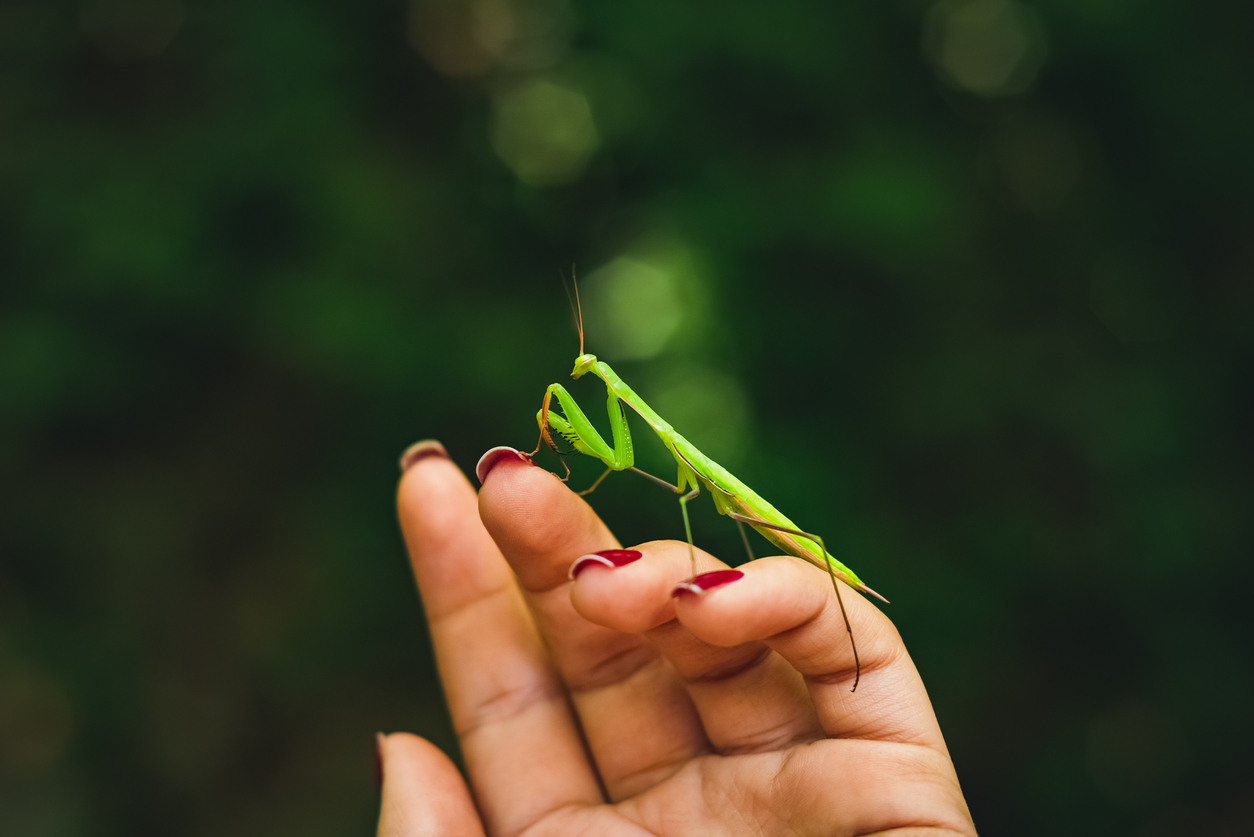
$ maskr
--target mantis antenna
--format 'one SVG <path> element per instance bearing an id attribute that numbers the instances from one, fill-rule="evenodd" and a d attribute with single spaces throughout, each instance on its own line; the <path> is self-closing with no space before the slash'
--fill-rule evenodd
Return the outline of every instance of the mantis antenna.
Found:
<path id="1" fill-rule="evenodd" d="M 582 310 L 579 295 L 575 266 L 572 262 L 572 282 L 568 285 L 563 274 L 559 270 L 559 277 L 562 281 L 563 287 L 566 292 L 574 317 L 580 342 L 580 355 L 584 355 L 584 329 L 582 317 Z M 573 285 L 573 298 L 571 291 Z"/>

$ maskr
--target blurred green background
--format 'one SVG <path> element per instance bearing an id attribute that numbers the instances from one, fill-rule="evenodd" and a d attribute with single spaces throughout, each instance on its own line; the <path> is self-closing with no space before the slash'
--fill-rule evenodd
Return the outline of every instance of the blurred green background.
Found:
<path id="1" fill-rule="evenodd" d="M 455 750 L 392 509 L 397 454 L 416 438 L 439 437 L 466 470 L 492 444 L 532 447 L 542 388 L 567 376 L 578 345 L 558 273 L 583 277 L 590 350 L 601 355 L 682 431 L 836 551 L 882 593 L 928 685 L 978 825 L 984 834 L 1245 834 L 1254 815 L 1251 524 L 1254 188 L 1254 7 L 1236 0 L 957 0 L 862 3 L 503 0 L 9 0 L 0 9 L 0 832 L 8 836 L 371 834 L 377 805 L 373 732 L 410 729 Z M 627 543 L 682 534 L 673 497 L 621 475 L 590 498 Z M 735 529 L 703 500 L 695 522 L 699 543 L 734 560 L 741 552 Z M 599 422 L 603 391 L 589 378 L 573 388 Z M 670 471 L 638 428 L 643 465 Z M 576 462 L 576 485 L 599 469 Z"/>

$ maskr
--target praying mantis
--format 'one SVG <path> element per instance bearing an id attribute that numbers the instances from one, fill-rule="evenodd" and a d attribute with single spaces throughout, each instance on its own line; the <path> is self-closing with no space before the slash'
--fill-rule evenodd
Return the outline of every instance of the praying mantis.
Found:
<path id="1" fill-rule="evenodd" d="M 889 601 L 862 582 L 854 572 L 828 553 L 822 537 L 798 529 L 795 524 L 724 468 L 705 455 L 664 420 L 618 376 L 608 364 L 585 352 L 582 315 L 578 315 L 580 350 L 571 375 L 574 380 L 590 373 L 604 382 L 608 395 L 607 407 L 613 444 L 607 443 L 562 384 L 552 383 L 546 390 L 537 418 L 543 443 L 561 454 L 551 435 L 554 431 L 581 453 L 601 460 L 608 468 L 582 495 L 590 493 L 613 471 L 632 470 L 683 496 L 679 498 L 694 576 L 696 565 L 687 505 L 704 488 L 711 496 L 718 512 L 737 521 L 751 561 L 754 557 L 742 525 L 749 525 L 785 553 L 825 570 L 830 577 L 853 650 L 856 676 L 851 691 L 855 691 L 860 680 L 860 660 L 840 589 L 838 578 L 861 592 Z M 642 417 L 674 457 L 678 467 L 678 478 L 674 485 L 634 467 L 634 448 L 624 409 L 624 403 Z M 551 399 L 556 398 L 563 413 L 551 409 Z"/>

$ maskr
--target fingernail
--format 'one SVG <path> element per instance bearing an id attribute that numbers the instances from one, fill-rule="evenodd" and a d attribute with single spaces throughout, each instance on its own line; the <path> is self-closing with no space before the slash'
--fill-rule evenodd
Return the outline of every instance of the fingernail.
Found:
<path id="1" fill-rule="evenodd" d="M 374 774 L 377 786 L 381 789 L 383 782 L 383 757 L 382 752 L 384 744 L 385 736 L 382 732 L 377 732 L 375 741 L 376 745 L 375 751 Z"/>
<path id="2" fill-rule="evenodd" d="M 744 573 L 739 570 L 729 569 L 709 572 L 698 575 L 683 583 L 676 586 L 672 592 L 672 597 L 678 597 L 685 594 L 700 594 L 716 587 L 730 583 L 743 577 Z"/>
<path id="3" fill-rule="evenodd" d="M 476 467 L 476 475 L 481 484 L 485 481 L 490 471 L 501 462 L 509 459 L 515 458 L 533 465 L 535 464 L 530 455 L 507 446 L 499 446 L 490 449 L 482 456 Z"/>
<path id="4" fill-rule="evenodd" d="M 643 553 L 632 549 L 608 549 L 582 556 L 571 565 L 567 576 L 572 580 L 587 567 L 596 564 L 612 568 L 620 567 L 631 563 L 641 558 Z"/>
<path id="5" fill-rule="evenodd" d="M 401 473 L 404 473 L 418 461 L 429 456 L 438 456 L 448 459 L 448 452 L 439 441 L 432 439 L 426 439 L 413 444 L 406 449 L 401 456 L 399 461 Z"/>

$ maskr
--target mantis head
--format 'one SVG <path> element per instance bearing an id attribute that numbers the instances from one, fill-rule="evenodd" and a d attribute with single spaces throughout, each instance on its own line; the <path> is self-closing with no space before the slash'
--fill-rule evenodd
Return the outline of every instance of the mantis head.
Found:
<path id="1" fill-rule="evenodd" d="M 597 360 L 595 356 L 589 353 L 585 353 L 577 357 L 574 368 L 571 374 L 573 379 L 577 379 L 584 375 L 592 366 Z"/>

